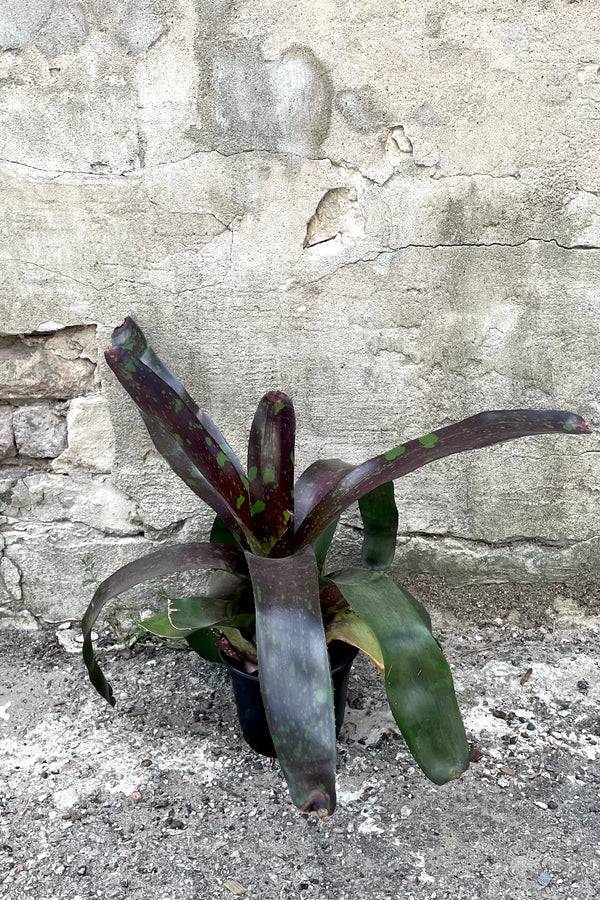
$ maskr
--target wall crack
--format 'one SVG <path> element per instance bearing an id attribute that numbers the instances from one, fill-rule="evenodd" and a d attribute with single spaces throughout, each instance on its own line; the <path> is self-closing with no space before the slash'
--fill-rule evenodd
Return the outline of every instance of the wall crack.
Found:
<path id="1" fill-rule="evenodd" d="M 600 246 L 592 245 L 563 245 L 555 239 L 547 239 L 536 237 L 531 237 L 515 243 L 504 242 L 442 243 L 435 244 L 419 243 L 409 243 L 402 245 L 385 247 L 366 256 L 344 262 L 335 268 L 313 280 L 303 282 L 302 287 L 308 287 L 334 276 L 343 269 L 361 264 L 374 262 L 384 255 L 397 253 L 407 250 L 415 249 L 438 250 L 451 249 L 455 250 L 492 248 L 496 247 L 511 249 L 517 249 L 532 244 L 540 244 L 553 245 L 557 248 L 566 252 L 577 252 L 600 251 Z"/>
<path id="2" fill-rule="evenodd" d="M 398 533 L 397 538 L 401 540 L 409 540 L 417 538 L 437 543 L 449 540 L 455 541 L 463 544 L 467 547 L 490 549 L 506 549 L 526 547 L 537 547 L 550 550 L 567 550 L 600 541 L 600 535 L 593 535 L 587 538 L 561 541 L 556 541 L 536 536 L 527 537 L 517 536 L 493 541 L 482 538 L 476 538 L 450 532 L 407 531 Z M 341 522 L 341 526 L 357 534 L 362 535 L 364 530 L 361 525 Z"/>

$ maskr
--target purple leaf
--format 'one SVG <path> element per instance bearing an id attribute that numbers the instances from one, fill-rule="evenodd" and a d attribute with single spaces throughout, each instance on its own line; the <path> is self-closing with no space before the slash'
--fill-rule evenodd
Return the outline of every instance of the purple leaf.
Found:
<path id="1" fill-rule="evenodd" d="M 379 486 L 409 473 L 435 460 L 458 453 L 481 448 L 528 435 L 557 433 L 562 434 L 585 434 L 590 432 L 582 418 L 570 412 L 549 410 L 501 410 L 481 413 L 396 447 L 363 463 L 336 477 L 325 472 L 324 477 L 328 485 L 328 492 L 316 491 L 317 501 L 305 515 L 296 535 L 295 546 L 299 548 L 310 543 L 352 503 Z"/>
<path id="2" fill-rule="evenodd" d="M 246 554 L 255 596 L 259 680 L 271 736 L 294 803 L 305 812 L 314 811 L 323 816 L 331 814 L 335 807 L 335 776 L 336 744 L 331 675 L 319 600 L 318 570 L 314 553 L 308 546 L 301 553 L 282 558 L 265 558 Z"/>
<path id="3" fill-rule="evenodd" d="M 291 535 L 294 507 L 294 469 L 295 417 L 292 402 L 284 392 L 271 391 L 261 399 L 253 420 L 248 447 L 248 474 L 253 532 L 262 544 L 268 554 L 275 544 L 288 531 Z M 291 541 L 282 540 L 279 555 L 287 555 L 291 549 Z"/>
<path id="4" fill-rule="evenodd" d="M 241 464 L 214 423 L 198 406 L 179 381 L 164 364 L 149 345 L 143 331 L 131 317 L 127 317 L 122 324 L 113 331 L 111 338 L 113 348 L 121 346 L 130 351 L 174 390 L 190 411 L 203 425 L 215 444 L 225 452 L 240 475 L 244 474 Z"/>
<path id="5" fill-rule="evenodd" d="M 163 434 L 168 435 L 178 446 L 187 459 L 197 468 L 213 490 L 221 496 L 229 508 L 228 519 L 233 519 L 244 533 L 250 545 L 254 543 L 251 529 L 249 525 L 250 517 L 248 483 L 244 476 L 239 474 L 234 460 L 222 445 L 216 444 L 211 433 L 186 405 L 173 388 L 125 347 L 119 346 L 104 353 L 108 363 L 136 404 L 144 414 L 159 425 Z M 181 455 L 178 450 L 174 462 L 180 465 Z M 169 446 L 165 445 L 163 450 L 169 462 Z M 222 516 L 223 509 L 215 510 Z"/>
<path id="6" fill-rule="evenodd" d="M 145 556 L 120 568 L 99 585 L 82 619 L 83 645 L 83 657 L 92 683 L 96 689 L 111 705 L 115 704 L 112 689 L 106 680 L 95 658 L 91 638 L 91 632 L 94 624 L 106 603 L 119 594 L 135 586 L 153 578 L 199 568 L 220 569 L 242 578 L 246 575 L 247 569 L 243 554 L 236 548 L 205 543 L 192 543 L 172 545 Z"/>
<path id="7" fill-rule="evenodd" d="M 316 460 L 304 471 L 298 480 L 294 489 L 295 511 L 295 532 L 299 530 L 307 516 L 314 508 L 331 490 L 336 488 L 344 475 L 353 470 L 355 466 L 338 459 Z"/>
<path id="8" fill-rule="evenodd" d="M 215 511 L 231 533 L 235 534 L 242 544 L 247 546 L 246 529 L 237 521 L 233 512 L 220 493 L 211 486 L 183 449 L 158 421 L 151 418 L 140 409 L 140 413 L 143 419 L 153 443 L 161 455 L 171 468 L 186 484 L 195 494 Z M 215 542 L 211 535 L 211 542 Z"/>

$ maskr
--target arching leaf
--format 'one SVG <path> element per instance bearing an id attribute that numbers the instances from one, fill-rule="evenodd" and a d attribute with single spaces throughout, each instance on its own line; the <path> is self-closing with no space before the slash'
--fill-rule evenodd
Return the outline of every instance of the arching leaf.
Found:
<path id="1" fill-rule="evenodd" d="M 525 436 L 539 434 L 586 434 L 590 431 L 582 418 L 567 411 L 518 409 L 484 412 L 400 445 L 361 464 L 344 473 L 340 472 L 336 478 L 330 471 L 328 492 L 315 492 L 316 502 L 303 517 L 295 538 L 295 548 L 313 543 L 317 536 L 351 504 L 379 486 L 409 473 L 437 459 Z"/>
<path id="2" fill-rule="evenodd" d="M 415 760 L 431 780 L 440 785 L 458 776 L 468 767 L 468 748 L 464 728 L 456 699 L 450 670 L 440 648 L 413 604 L 393 582 L 381 573 L 358 570 L 347 571 L 330 576 L 356 615 L 367 624 L 379 642 L 383 656 L 387 696 L 395 719 Z"/>
<path id="3" fill-rule="evenodd" d="M 197 479 L 196 469 L 214 493 L 205 493 L 205 497 L 228 524 L 235 523 L 235 527 L 242 532 L 249 546 L 257 548 L 250 525 L 248 481 L 238 470 L 239 464 L 226 444 L 216 444 L 212 432 L 189 408 L 173 388 L 130 351 L 118 345 L 105 353 L 106 361 L 143 414 L 145 422 L 152 425 L 151 434 L 164 458 L 198 492 L 202 491 L 202 482 Z M 215 504 L 215 494 L 222 498 Z"/>
<path id="4" fill-rule="evenodd" d="M 112 689 L 106 680 L 95 658 L 91 636 L 93 626 L 104 607 L 110 600 L 127 590 L 150 579 L 199 568 L 220 569 L 241 577 L 247 572 L 243 554 L 234 548 L 203 543 L 178 544 L 163 548 L 140 559 L 123 566 L 99 585 L 82 619 L 83 645 L 83 657 L 91 681 L 96 689 L 111 705 L 115 705 Z"/>

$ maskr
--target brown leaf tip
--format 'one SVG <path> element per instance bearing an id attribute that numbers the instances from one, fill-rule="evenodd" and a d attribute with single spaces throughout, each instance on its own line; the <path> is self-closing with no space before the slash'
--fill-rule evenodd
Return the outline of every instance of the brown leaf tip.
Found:
<path id="1" fill-rule="evenodd" d="M 323 793 L 322 791 L 315 789 L 309 795 L 301 808 L 301 812 L 315 812 L 322 821 L 332 814 L 335 808 L 335 799 Z"/>
<path id="2" fill-rule="evenodd" d="M 280 403 L 286 405 L 291 404 L 291 399 L 285 392 L 278 390 L 273 390 L 268 392 L 264 396 L 264 400 L 268 402 L 273 404 Z"/>

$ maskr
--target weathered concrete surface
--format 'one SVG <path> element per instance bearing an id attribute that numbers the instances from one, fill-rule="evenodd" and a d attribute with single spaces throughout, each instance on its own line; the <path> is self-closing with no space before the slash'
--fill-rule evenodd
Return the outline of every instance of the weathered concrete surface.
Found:
<path id="1" fill-rule="evenodd" d="M 592 2 L 539 4 L 440 2 L 337 4 L 234 4 L 226 0 L 166 0 L 94 2 L 28 0 L 20 4 L 0 3 L 0 263 L 0 450 L 3 454 L 0 528 L 18 536 L 24 602 L 41 615 L 64 617 L 80 607 L 80 565 L 64 563 L 62 586 L 44 609 L 39 558 L 58 524 L 61 546 L 114 546 L 98 571 L 102 577 L 130 552 L 129 540 L 146 547 L 159 538 L 206 533 L 210 516 L 157 458 L 131 405 L 96 353 L 126 314 L 135 315 L 155 347 L 242 454 L 256 401 L 274 386 L 292 393 L 299 418 L 299 468 L 321 455 L 357 460 L 481 409 L 530 406 L 574 409 L 600 428 L 599 374 L 600 176 L 600 57 L 596 42 L 600 13 Z M 577 581 L 598 569 L 600 446 L 594 437 L 533 439 L 436 464 L 399 482 L 400 534 L 396 575 L 426 573 L 458 583 L 490 581 Z M 67 448 L 49 457 L 28 457 L 13 444 L 11 426 L 20 407 L 66 402 Z M 58 512 L 54 487 L 15 512 L 14 488 L 49 471 L 61 476 L 69 500 Z M 341 532 L 340 555 L 353 552 L 357 519 L 349 513 Z"/>
<path id="2" fill-rule="evenodd" d="M 382 679 L 362 657 L 355 662 L 349 689 L 349 705 L 338 745 L 338 806 L 333 816 L 319 826 L 315 816 L 300 815 L 290 802 L 278 764 L 252 753 L 241 737 L 225 672 L 188 653 L 138 643 L 130 650 L 101 634 L 106 670 L 116 690 L 117 706 L 111 710 L 86 681 L 80 657 L 64 651 L 77 648 L 75 630 L 44 629 L 32 634 L 0 633 L 0 754 L 4 763 L 0 789 L 0 895 L 7 898 L 36 896 L 56 900 L 101 896 L 110 900 L 221 900 L 243 889 L 246 900 L 442 900 L 523 900 L 549 896 L 558 900 L 594 900 L 600 875 L 598 836 L 600 749 L 598 722 L 600 640 L 591 632 L 529 631 L 511 625 L 441 631 L 435 627 L 450 660 L 469 739 L 479 758 L 458 781 L 441 787 L 431 784 L 414 765 L 387 707 Z"/>

